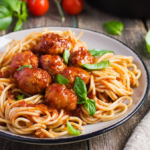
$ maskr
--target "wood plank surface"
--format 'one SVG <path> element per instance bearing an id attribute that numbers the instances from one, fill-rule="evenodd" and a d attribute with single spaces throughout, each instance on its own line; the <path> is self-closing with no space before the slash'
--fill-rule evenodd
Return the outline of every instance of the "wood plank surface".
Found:
<path id="1" fill-rule="evenodd" d="M 61 19 L 58 13 L 58 11 L 54 2 L 52 1 L 50 1 L 50 8 L 48 12 L 43 16 L 40 17 L 36 17 L 29 13 L 29 15 L 26 23 L 23 23 L 23 29 L 26 29 L 40 27 L 58 26 L 73 26 L 73 17 L 65 13 L 64 13 L 66 21 L 63 23 L 62 24 Z M 0 138 L 0 150 L 47 150 L 51 149 L 52 150 L 86 150 L 87 142 L 87 141 L 71 144 L 55 146 L 50 146 L 34 145 L 22 143 L 17 142 L 3 138 Z M 1 31 L 0 34 L 1 35 L 3 35 L 12 32 L 16 22 L 15 21 L 17 20 L 14 20 L 9 28 L 5 31 Z"/>
<path id="2" fill-rule="evenodd" d="M 72 144 L 60 145 L 49 146 L 47 145 L 38 145 L 21 143 L 10 140 L 4 138 L 0 138 L 0 150 L 86 150 L 86 141 Z"/>
<path id="3" fill-rule="evenodd" d="M 99 10 L 93 9 L 90 5 L 86 4 L 85 3 L 85 7 L 84 12 L 77 17 L 78 23 L 78 27 L 81 28 L 89 29 L 107 34 L 104 30 L 103 27 L 104 22 L 109 21 L 115 20 L 118 21 L 122 21 L 124 25 L 124 29 L 122 35 L 120 36 L 111 36 L 123 42 L 129 46 L 139 54 L 142 58 L 146 64 L 150 73 L 150 54 L 147 52 L 145 43 L 144 38 L 147 32 L 143 23 L 141 20 L 135 19 L 119 18 L 115 16 L 105 13 Z M 104 150 L 121 150 L 124 148 L 125 144 L 132 133 L 133 130 L 144 116 L 146 114 L 150 107 L 150 93 L 142 106 L 134 116 L 126 122 L 120 126 L 98 137 L 89 140 L 89 149 L 92 150 L 99 150 L 97 149 Z"/>

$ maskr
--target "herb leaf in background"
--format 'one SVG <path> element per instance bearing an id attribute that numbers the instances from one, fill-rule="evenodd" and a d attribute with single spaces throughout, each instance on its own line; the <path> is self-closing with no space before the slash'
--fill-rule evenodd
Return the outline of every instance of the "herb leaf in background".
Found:
<path id="1" fill-rule="evenodd" d="M 4 18 L 6 16 L 10 16 L 12 13 L 9 9 L 4 6 L 0 5 L 0 18 Z"/>
<path id="2" fill-rule="evenodd" d="M 22 5 L 22 10 L 21 19 L 26 22 L 26 19 L 28 15 L 27 10 L 26 2 L 23 2 Z"/>
<path id="3" fill-rule="evenodd" d="M 16 24 L 14 30 L 14 31 L 18 31 L 22 29 L 22 26 L 23 24 L 21 19 L 19 19 Z"/>
<path id="4" fill-rule="evenodd" d="M 56 79 L 56 82 L 60 84 L 65 84 L 69 83 L 69 80 L 63 76 L 59 74 L 58 74 L 55 79 Z"/>
<path id="5" fill-rule="evenodd" d="M 86 69 L 95 70 L 103 69 L 106 68 L 110 66 L 110 61 L 109 60 L 105 60 L 98 63 L 92 64 L 82 64 Z"/>
<path id="6" fill-rule="evenodd" d="M 122 29 L 123 31 L 124 26 L 122 22 L 115 21 L 112 21 L 104 23 L 104 28 L 107 33 L 114 35 L 121 35 Z"/>
<path id="7" fill-rule="evenodd" d="M 115 53 L 113 51 L 105 50 L 93 49 L 88 51 L 90 52 L 92 56 L 101 56 L 107 53 Z"/>
<path id="8" fill-rule="evenodd" d="M 26 21 L 27 15 L 28 17 L 27 10 L 26 2 L 25 2 L 18 0 L 0 0 L 0 31 L 3 30 L 7 29 L 10 25 L 12 21 L 13 16 L 17 17 L 18 19 L 18 20 L 15 26 L 14 31 L 16 31 L 21 30 L 22 26 L 22 20 Z"/>
<path id="9" fill-rule="evenodd" d="M 68 120 L 67 122 L 67 126 L 68 130 L 71 134 L 76 136 L 81 134 L 81 132 L 74 128 L 69 122 Z"/>
<path id="10" fill-rule="evenodd" d="M 9 9 L 4 6 L 0 5 L 0 30 L 4 30 L 7 29 L 10 24 L 11 24 L 12 20 L 12 13 Z"/>
<path id="11" fill-rule="evenodd" d="M 74 89 L 75 93 L 78 98 L 77 104 L 84 104 L 84 107 L 89 111 L 89 115 L 92 116 L 95 114 L 96 110 L 96 104 L 94 100 L 90 99 L 87 98 L 87 91 L 86 86 L 83 80 L 80 79 L 80 77 L 77 77 L 75 82 Z"/>
<path id="12" fill-rule="evenodd" d="M 10 25 L 12 21 L 12 16 L 8 16 L 4 18 L 0 18 L 0 31 L 3 30 L 7 29 Z"/>
<path id="13" fill-rule="evenodd" d="M 1 4 L 7 7 L 13 11 L 17 12 L 15 13 L 20 13 L 20 12 L 22 1 L 18 0 L 1 0 L 0 3 Z"/>
<path id="14" fill-rule="evenodd" d="M 69 60 L 70 54 L 70 49 L 66 50 L 68 49 L 66 49 L 63 54 L 63 58 L 66 64 L 67 62 L 67 65 Z"/>
<path id="15" fill-rule="evenodd" d="M 146 44 L 147 49 L 150 54 L 150 31 L 149 29 L 148 33 L 147 33 L 145 38 Z"/>
<path id="16" fill-rule="evenodd" d="M 25 65 L 23 66 L 22 66 L 18 69 L 16 70 L 18 71 L 23 69 L 27 67 L 29 68 L 33 68 L 32 67 L 31 65 Z"/>

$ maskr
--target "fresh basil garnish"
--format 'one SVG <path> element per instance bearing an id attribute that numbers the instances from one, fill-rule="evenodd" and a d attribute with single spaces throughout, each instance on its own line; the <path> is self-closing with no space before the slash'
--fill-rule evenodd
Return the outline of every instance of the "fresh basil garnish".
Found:
<path id="1" fill-rule="evenodd" d="M 82 81 L 80 77 L 76 77 L 75 83 L 74 86 L 74 91 L 76 95 L 79 99 L 80 100 L 85 100 L 87 96 L 87 91 L 86 86 L 83 80 Z"/>
<path id="2" fill-rule="evenodd" d="M 81 64 L 86 68 L 92 70 L 102 69 L 106 68 L 110 66 L 110 61 L 109 60 L 105 60 L 98 63 L 92 64 Z"/>
<path id="3" fill-rule="evenodd" d="M 21 100 L 23 99 L 23 95 L 18 95 L 17 98 L 17 100 L 14 99 L 14 101 Z"/>
<path id="4" fill-rule="evenodd" d="M 146 43 L 146 46 L 149 53 L 150 51 L 150 29 L 146 35 L 145 39 Z"/>
<path id="5" fill-rule="evenodd" d="M 92 116 L 95 114 L 96 110 L 96 104 L 94 100 L 90 99 L 87 98 L 87 91 L 86 86 L 83 80 L 80 79 L 80 77 L 77 77 L 75 82 L 74 89 L 75 93 L 79 100 L 78 100 L 77 104 L 84 104 L 84 107 L 89 111 L 89 115 Z"/>
<path id="6" fill-rule="evenodd" d="M 67 122 L 67 127 L 69 132 L 73 135 L 77 136 L 81 134 L 81 132 L 75 129 L 69 122 L 68 120 Z"/>
<path id="7" fill-rule="evenodd" d="M 92 116 L 95 114 L 96 110 L 96 102 L 94 100 L 90 99 L 89 99 L 85 101 L 84 106 L 89 112 L 89 115 Z"/>
<path id="8" fill-rule="evenodd" d="M 114 35 L 121 35 L 122 29 L 123 31 L 124 26 L 122 22 L 115 21 L 112 21 L 104 23 L 104 28 L 107 33 Z"/>
<path id="9" fill-rule="evenodd" d="M 65 84 L 69 83 L 69 80 L 63 76 L 59 74 L 58 74 L 55 79 L 56 79 L 56 82 L 60 84 Z"/>
<path id="10" fill-rule="evenodd" d="M 22 100 L 23 99 L 23 95 L 19 95 L 17 96 L 18 100 Z"/>
<path id="11" fill-rule="evenodd" d="M 83 99 L 79 99 L 77 102 L 77 104 L 81 104 L 85 103 L 86 99 L 87 98 Z"/>
<path id="12" fill-rule="evenodd" d="M 67 62 L 67 65 L 69 60 L 70 54 L 70 49 L 66 50 L 68 49 L 66 49 L 63 54 L 63 58 L 66 64 Z"/>
<path id="13" fill-rule="evenodd" d="M 115 53 L 113 51 L 105 50 L 93 49 L 88 51 L 90 52 L 92 56 L 101 56 L 107 53 Z"/>
<path id="14" fill-rule="evenodd" d="M 27 68 L 32 68 L 32 66 L 30 65 L 26 65 L 22 66 L 18 69 L 16 70 L 18 71 L 23 69 L 24 68 L 29 67 Z"/>

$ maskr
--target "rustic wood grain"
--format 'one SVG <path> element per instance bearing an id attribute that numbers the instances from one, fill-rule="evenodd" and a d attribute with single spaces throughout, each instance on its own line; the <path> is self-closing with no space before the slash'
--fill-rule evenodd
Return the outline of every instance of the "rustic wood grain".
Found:
<path id="1" fill-rule="evenodd" d="M 86 148 L 86 141 L 84 142 L 74 143 L 74 144 L 58 145 L 51 146 L 45 145 L 33 145 L 29 144 L 21 143 L 6 139 L 2 138 L 0 138 L 0 150 L 85 150 Z"/>
<path id="2" fill-rule="evenodd" d="M 58 13 L 58 11 L 54 2 L 52 1 L 50 1 L 50 8 L 49 10 L 44 16 L 38 17 L 33 16 L 30 12 L 26 23 L 23 23 L 23 29 L 26 29 L 40 27 L 58 26 L 73 26 L 73 18 L 65 13 L 64 13 L 66 21 L 63 23 L 62 24 L 61 19 Z M 55 146 L 50 146 L 34 145 L 26 144 L 17 142 L 3 138 L 0 138 L 0 150 L 49 150 L 47 149 L 56 150 L 86 150 L 87 141 L 71 144 Z M 13 31 L 15 24 L 17 20 L 15 18 L 12 23 L 10 27 L 5 31 L 1 31 L 0 34 L 0 35 L 4 35 Z"/>
<path id="3" fill-rule="evenodd" d="M 150 54 L 147 52 L 145 43 L 144 38 L 147 32 L 142 21 L 137 19 L 122 19 L 103 12 L 95 9 L 85 3 L 85 8 L 83 12 L 77 17 L 78 23 L 78 27 L 80 28 L 84 28 L 93 30 L 107 34 L 104 30 L 103 27 L 104 22 L 109 21 L 115 20 L 118 21 L 122 21 L 124 25 L 124 29 L 122 33 L 122 36 L 111 36 L 125 43 L 138 53 L 142 58 L 146 64 L 150 73 Z M 125 144 L 132 133 L 133 130 L 148 111 L 150 107 L 150 93 L 142 106 L 136 114 L 124 124 L 98 137 L 89 140 L 89 149 L 92 150 L 99 150 L 97 149 L 104 150 L 122 150 L 125 145 Z"/>

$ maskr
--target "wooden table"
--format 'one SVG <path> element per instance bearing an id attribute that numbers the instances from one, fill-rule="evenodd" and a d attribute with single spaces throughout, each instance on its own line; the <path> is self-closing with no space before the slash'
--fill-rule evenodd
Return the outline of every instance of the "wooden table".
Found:
<path id="1" fill-rule="evenodd" d="M 56 7 L 54 3 L 51 0 L 50 3 L 51 5 L 48 13 L 41 17 L 35 17 L 29 13 L 29 16 L 26 23 L 23 24 L 23 29 L 26 29 L 38 27 L 63 26 L 82 28 L 89 29 L 107 34 L 103 29 L 104 22 L 114 20 L 118 21 L 122 21 L 124 25 L 124 29 L 121 36 L 112 36 L 115 38 L 125 43 L 138 53 L 144 61 L 150 72 L 150 55 L 147 51 L 145 41 L 144 39 L 148 29 L 150 28 L 150 20 L 133 19 L 125 18 L 120 18 L 97 10 L 85 3 L 85 6 L 83 11 L 80 15 L 76 16 L 71 16 L 64 14 L 66 19 L 65 23 L 62 23 Z M 3 138 L 0 138 L 0 150 L 50 150 L 48 149 L 55 150 L 111 150 L 122 150 L 124 147 L 133 130 L 148 111 L 150 106 L 150 93 L 142 106 L 134 116 L 123 124 L 116 128 L 104 134 L 94 138 L 82 142 L 71 144 L 65 145 L 51 146 L 47 146 L 31 145 L 17 142 Z M 5 31 L 0 32 L 0 35 L 3 35 L 13 31 L 15 23 L 14 21 L 11 26 Z"/>

